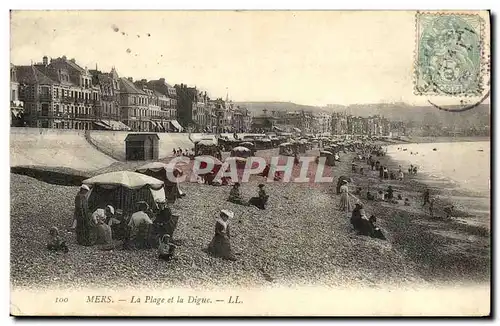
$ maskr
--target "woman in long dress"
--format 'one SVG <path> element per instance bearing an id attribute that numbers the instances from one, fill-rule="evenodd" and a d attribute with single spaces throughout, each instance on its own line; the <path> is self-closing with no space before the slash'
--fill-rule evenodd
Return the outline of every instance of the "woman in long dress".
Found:
<path id="1" fill-rule="evenodd" d="M 340 188 L 340 202 L 339 209 L 342 211 L 350 211 L 351 209 L 351 205 L 349 197 L 348 181 L 344 180 L 342 185 Z"/>
<path id="2" fill-rule="evenodd" d="M 229 260 L 236 260 L 231 248 L 230 239 L 230 232 L 229 219 L 233 217 L 234 213 L 228 210 L 221 210 L 220 215 L 216 219 L 215 232 L 214 236 L 207 249 L 209 253 L 216 257 L 218 257 Z"/>
<path id="3" fill-rule="evenodd" d="M 88 205 L 88 199 L 89 187 L 85 185 L 82 185 L 78 194 L 75 199 L 75 208 L 74 217 L 76 221 L 76 229 L 75 227 L 77 241 L 79 245 L 88 246 L 94 245 L 95 241 L 95 237 L 94 226 L 91 220 Z"/>

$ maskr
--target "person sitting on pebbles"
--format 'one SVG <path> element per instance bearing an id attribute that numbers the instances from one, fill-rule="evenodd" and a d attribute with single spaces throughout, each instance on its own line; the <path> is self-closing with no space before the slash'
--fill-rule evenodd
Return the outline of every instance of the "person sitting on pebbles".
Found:
<path id="1" fill-rule="evenodd" d="M 67 253 L 69 250 L 67 246 L 65 241 L 62 240 L 60 234 L 59 236 L 59 231 L 57 227 L 51 227 L 49 231 L 49 240 L 47 244 L 47 249 L 50 251 L 61 251 Z"/>
<path id="2" fill-rule="evenodd" d="M 175 250 L 177 246 L 174 244 L 170 242 L 171 237 L 167 234 L 162 235 L 159 240 L 158 251 L 158 258 L 167 262 L 172 260 L 174 256 Z"/>
<path id="3" fill-rule="evenodd" d="M 266 207 L 268 200 L 269 196 L 266 193 L 264 189 L 265 185 L 263 184 L 259 184 L 258 197 L 252 197 L 249 201 L 249 205 L 253 205 L 262 210 L 264 210 Z"/>
<path id="4" fill-rule="evenodd" d="M 228 260 L 232 260 L 233 261 L 237 260 L 233 253 L 230 242 L 230 237 L 231 239 L 229 220 L 234 217 L 234 213 L 231 211 L 222 209 L 219 215 L 216 219 L 215 229 L 215 233 L 211 241 L 208 246 L 207 251 L 214 256 Z"/>
<path id="5" fill-rule="evenodd" d="M 242 198 L 240 192 L 240 183 L 238 182 L 236 182 L 233 186 L 230 192 L 228 200 L 230 202 L 241 205 L 247 205 Z"/>
<path id="6" fill-rule="evenodd" d="M 363 205 L 360 203 L 356 203 L 354 208 L 352 211 L 352 213 L 350 221 L 354 229 L 358 231 L 361 229 L 362 225 L 362 216 L 367 214 L 364 213 Z"/>
<path id="7" fill-rule="evenodd" d="M 110 220 L 110 219 L 114 217 L 115 211 L 113 206 L 109 205 L 107 205 L 105 209 L 99 208 L 94 211 L 92 215 L 92 221 L 95 225 L 99 225 L 99 220 L 103 220 L 105 224 L 106 222 L 107 224 Z"/>
<path id="8" fill-rule="evenodd" d="M 111 227 L 107 224 L 106 223 L 104 219 L 99 219 L 97 220 L 96 231 L 96 244 L 103 245 L 108 245 L 112 244 L 112 232 Z"/>
<path id="9" fill-rule="evenodd" d="M 386 238 L 381 229 L 378 227 L 376 225 L 377 220 L 375 216 L 373 215 L 371 215 L 368 221 L 369 227 L 369 233 L 368 235 L 373 238 L 384 240 L 386 240 Z"/>
<path id="10" fill-rule="evenodd" d="M 137 203 L 138 205 L 138 211 L 132 214 L 128 225 L 130 234 L 129 235 L 129 241 L 128 246 L 132 248 L 143 248 L 148 246 L 149 227 L 153 224 L 151 219 L 148 214 L 149 210 L 149 205 L 145 201 L 141 201 Z"/>
<path id="11" fill-rule="evenodd" d="M 443 210 L 446 214 L 446 219 L 450 219 L 451 218 L 454 211 L 454 205 L 450 205 L 445 207 L 444 208 Z"/>

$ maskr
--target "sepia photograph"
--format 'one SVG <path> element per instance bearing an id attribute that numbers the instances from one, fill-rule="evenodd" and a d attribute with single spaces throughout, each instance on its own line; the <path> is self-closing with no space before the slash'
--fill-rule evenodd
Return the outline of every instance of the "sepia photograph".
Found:
<path id="1" fill-rule="evenodd" d="M 380 11 L 122 10 L 10 10 L 10 313 L 14 316 L 443 316 L 487 317 L 491 315 L 491 199 L 490 12 L 447 10 Z"/>

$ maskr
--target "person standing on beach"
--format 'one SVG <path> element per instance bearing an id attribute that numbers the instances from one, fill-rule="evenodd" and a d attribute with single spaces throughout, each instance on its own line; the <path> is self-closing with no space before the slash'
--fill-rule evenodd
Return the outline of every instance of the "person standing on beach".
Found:
<path id="1" fill-rule="evenodd" d="M 215 231 L 214 236 L 208 246 L 207 251 L 214 256 L 224 259 L 233 261 L 237 260 L 232 250 L 230 239 L 231 238 L 229 220 L 234 217 L 234 212 L 224 209 L 220 211 L 220 215 L 216 218 Z"/>
<path id="2" fill-rule="evenodd" d="M 79 245 L 90 246 L 94 245 L 95 239 L 95 235 L 88 206 L 88 193 L 90 192 L 90 188 L 86 185 L 82 185 L 79 192 L 75 198 L 75 208 L 74 217 L 76 221 L 76 226 L 75 228 L 77 241 Z"/>
<path id="3" fill-rule="evenodd" d="M 347 180 L 343 180 L 343 184 L 340 188 L 340 200 L 339 209 L 342 211 L 349 212 L 351 209 L 351 207 L 349 195 L 348 181 Z"/>
<path id="4" fill-rule="evenodd" d="M 423 203 L 422 207 L 423 207 L 427 204 L 430 204 L 430 192 L 428 188 L 424 191 L 423 198 Z"/>

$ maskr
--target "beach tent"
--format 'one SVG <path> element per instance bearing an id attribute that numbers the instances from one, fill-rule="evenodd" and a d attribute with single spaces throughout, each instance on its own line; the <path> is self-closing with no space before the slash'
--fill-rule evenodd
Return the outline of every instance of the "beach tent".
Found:
<path id="1" fill-rule="evenodd" d="M 245 147 L 241 146 L 236 146 L 238 147 L 233 148 L 231 152 L 231 156 L 235 157 L 239 157 L 246 158 L 252 156 L 252 151 L 249 149 Z"/>
<path id="2" fill-rule="evenodd" d="M 223 163 L 227 164 L 231 164 L 229 163 L 233 161 L 234 161 L 237 169 L 244 169 L 246 165 L 247 159 L 242 157 L 238 157 L 232 156 L 234 157 L 230 157 L 226 158 L 225 162 Z M 225 166 L 224 166 L 226 171 L 227 171 L 227 167 Z M 259 165 L 257 164 L 259 163 L 255 162 L 256 165 Z M 258 166 L 252 166 L 255 168 Z M 230 166 L 232 165 L 228 165 Z"/>
<path id="3" fill-rule="evenodd" d="M 204 139 L 200 140 L 195 143 L 197 147 L 198 146 L 215 146 L 217 145 L 216 141 L 215 141 L 211 139 Z"/>
<path id="4" fill-rule="evenodd" d="M 168 164 L 160 162 L 153 162 L 144 165 L 136 169 L 136 172 L 142 173 L 148 175 L 150 174 L 148 173 L 162 173 L 167 174 L 165 173 L 169 172 L 173 173 L 175 177 L 180 176 L 184 173 L 183 172 L 182 170 L 178 168 L 173 166 L 173 164 Z M 152 176 L 158 179 L 160 179 L 154 176 Z"/>
<path id="5" fill-rule="evenodd" d="M 206 162 L 210 162 L 214 165 L 210 173 L 217 174 L 219 170 L 223 164 L 220 160 L 215 157 L 208 155 L 202 155 L 200 156 L 196 156 L 194 160 L 195 160 L 195 164 L 201 169 L 205 169 L 206 168 L 208 163 Z"/>
<path id="6" fill-rule="evenodd" d="M 155 178 L 164 182 L 164 188 L 165 196 L 170 200 L 175 200 L 175 195 L 178 193 L 177 188 L 177 184 L 174 179 L 169 180 L 169 173 L 173 174 L 173 177 L 176 178 L 182 175 L 183 171 L 172 164 L 167 164 L 160 162 L 153 162 L 142 166 L 136 169 L 136 172 Z"/>
<path id="7" fill-rule="evenodd" d="M 139 173 L 128 171 L 120 171 L 102 174 L 85 180 L 82 183 L 92 188 L 89 197 L 89 208 L 92 212 L 98 208 L 104 208 L 108 205 L 112 205 L 115 209 L 121 209 L 125 217 L 130 216 L 137 208 L 137 202 L 144 201 L 151 207 L 156 207 L 155 199 L 165 199 L 164 186 L 164 182 L 158 179 Z"/>

